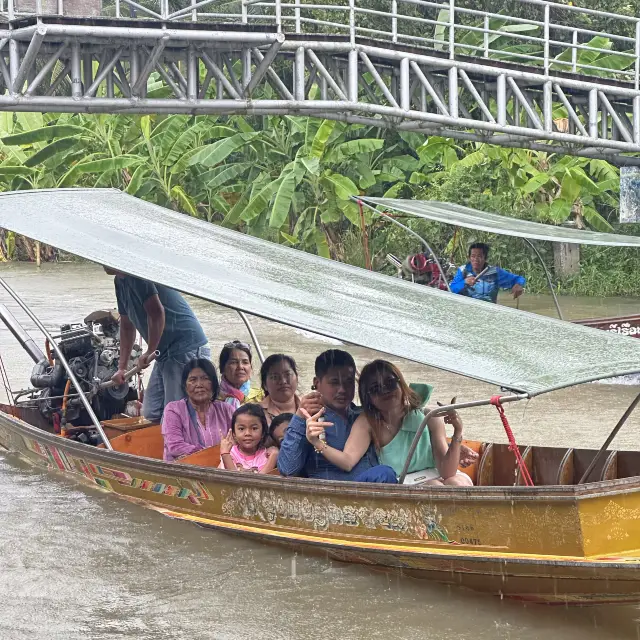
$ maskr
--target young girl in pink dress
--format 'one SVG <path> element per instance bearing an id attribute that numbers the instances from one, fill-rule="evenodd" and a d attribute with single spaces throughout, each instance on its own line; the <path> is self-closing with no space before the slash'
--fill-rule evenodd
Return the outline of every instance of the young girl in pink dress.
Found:
<path id="1" fill-rule="evenodd" d="M 266 474 L 275 469 L 278 455 L 278 447 L 266 448 L 265 444 L 268 436 L 268 427 L 265 413 L 261 405 L 249 403 L 242 405 L 234 412 L 231 422 L 231 429 L 221 441 L 220 446 L 221 460 L 219 468 L 230 470 L 249 471 Z"/>

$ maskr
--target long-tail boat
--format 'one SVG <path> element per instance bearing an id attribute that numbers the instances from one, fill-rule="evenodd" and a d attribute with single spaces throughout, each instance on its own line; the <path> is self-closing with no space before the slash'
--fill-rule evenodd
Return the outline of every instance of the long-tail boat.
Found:
<path id="1" fill-rule="evenodd" d="M 520 238 L 528 245 L 538 260 L 545 274 L 550 292 L 559 318 L 563 319 L 563 313 L 555 292 L 551 276 L 541 255 L 533 242 L 540 241 L 581 245 L 593 245 L 607 247 L 631 247 L 640 248 L 640 237 L 635 236 L 592 231 L 570 227 L 544 224 L 522 219 L 512 218 L 455 204 L 421 200 L 410 200 L 394 198 L 378 198 L 361 196 L 353 199 L 382 218 L 403 228 L 421 242 L 439 268 L 442 277 L 433 280 L 439 284 L 446 281 L 447 277 L 436 255 L 426 240 L 404 225 L 389 212 L 475 230 Z M 627 336 L 640 337 L 640 314 L 622 316 L 572 320 L 576 323 Z"/>
<path id="2" fill-rule="evenodd" d="M 543 603 L 598 604 L 640 602 L 640 452 L 610 449 L 611 441 L 640 399 L 636 398 L 599 451 L 576 448 L 502 445 L 488 442 L 466 443 L 480 452 L 479 461 L 467 471 L 476 484 L 470 488 L 364 484 L 253 474 L 218 470 L 219 450 L 205 449 L 176 463 L 163 462 L 161 428 L 134 417 L 99 421 L 91 409 L 89 391 L 81 396 L 90 419 L 85 427 L 99 436 L 97 446 L 59 435 L 27 399 L 0 406 L 0 444 L 34 464 L 60 472 L 171 516 L 221 531 L 323 553 L 340 560 L 386 568 L 484 592 Z M 508 416 L 510 403 L 586 382 L 640 371 L 640 340 L 476 301 L 327 260 L 226 229 L 133 198 L 116 190 L 82 190 L 20 191 L 0 194 L 0 226 L 84 258 L 236 310 L 493 384 L 496 396 L 473 399 L 433 410 L 431 414 L 494 404 Z M 6 281 L 0 280 L 2 287 L 37 324 L 67 368 L 60 346 Z M 487 328 L 482 340 L 467 340 L 479 326 Z M 34 348 L 24 331 L 14 332 L 27 347 Z M 524 485 L 530 475 L 534 486 Z"/>

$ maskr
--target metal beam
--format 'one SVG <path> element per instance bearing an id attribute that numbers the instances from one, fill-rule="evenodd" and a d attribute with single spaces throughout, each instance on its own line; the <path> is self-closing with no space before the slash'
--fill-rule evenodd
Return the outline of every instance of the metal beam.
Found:
<path id="1" fill-rule="evenodd" d="M 155 67 L 163 52 L 168 42 L 168 37 L 165 37 L 156 44 L 147 59 L 137 79 L 131 88 L 131 94 L 134 96 L 138 96 L 143 88 L 146 88 L 148 78 Z"/>
<path id="2" fill-rule="evenodd" d="M 232 98 L 241 99 L 240 95 L 228 80 L 223 72 L 205 50 L 201 50 L 200 53 L 201 57 L 207 68 L 222 85 L 227 92 Z"/>
<path id="3" fill-rule="evenodd" d="M 45 64 L 40 71 L 30 83 L 25 93 L 26 96 L 32 95 L 40 85 L 44 79 L 53 69 L 60 57 L 66 50 L 68 47 L 68 41 L 64 41 L 60 46 L 57 51 L 53 54 Z"/>
<path id="4" fill-rule="evenodd" d="M 84 94 L 85 98 L 93 96 L 102 82 L 103 82 L 109 73 L 111 73 L 116 64 L 120 58 L 125 47 L 120 47 L 108 62 L 100 65 L 96 77 L 90 86 L 86 90 Z"/>
<path id="5" fill-rule="evenodd" d="M 267 69 L 267 73 L 270 81 L 276 89 L 285 100 L 295 100 L 293 95 L 282 81 L 274 69 L 270 65 Z M 260 50 L 254 47 L 252 50 L 253 55 L 260 64 L 264 58 L 264 56 Z"/>
<path id="6" fill-rule="evenodd" d="M 308 57 L 319 73 L 326 81 L 329 86 L 340 100 L 347 101 L 347 95 L 338 85 L 332 76 L 317 56 L 313 50 L 309 49 L 306 53 Z"/>
<path id="7" fill-rule="evenodd" d="M 11 88 L 12 93 L 16 93 L 20 92 L 30 70 L 35 63 L 38 53 L 47 33 L 47 28 L 43 25 L 39 25 L 37 29 L 34 33 L 31 41 L 23 58 Z"/>
<path id="8" fill-rule="evenodd" d="M 180 86 L 175 82 L 169 74 L 159 62 L 155 67 L 161 77 L 167 84 L 171 89 L 176 97 L 181 100 L 186 100 L 186 96 L 184 92 Z"/>
<path id="9" fill-rule="evenodd" d="M 64 80 L 69 74 L 71 70 L 71 62 L 67 61 L 63 68 L 54 81 L 50 85 L 45 94 L 45 96 L 51 96 L 57 90 Z"/>
<path id="10" fill-rule="evenodd" d="M 280 38 L 270 46 L 266 53 L 263 57 L 253 75 L 247 84 L 245 85 L 243 93 L 245 97 L 249 97 L 253 91 L 263 79 L 281 47 L 284 41 L 284 35 L 279 34 Z"/>

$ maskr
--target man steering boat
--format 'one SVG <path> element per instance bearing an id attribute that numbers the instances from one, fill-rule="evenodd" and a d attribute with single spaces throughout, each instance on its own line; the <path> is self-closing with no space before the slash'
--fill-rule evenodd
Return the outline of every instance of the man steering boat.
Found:
<path id="1" fill-rule="evenodd" d="M 480 300 L 496 303 L 499 289 L 510 289 L 515 299 L 521 296 L 524 291 L 526 280 L 523 276 L 514 274 L 497 266 L 489 266 L 487 262 L 490 246 L 484 243 L 478 242 L 470 245 L 468 254 L 469 262 L 464 266 L 458 269 L 454 278 L 450 284 L 451 292 Z"/>

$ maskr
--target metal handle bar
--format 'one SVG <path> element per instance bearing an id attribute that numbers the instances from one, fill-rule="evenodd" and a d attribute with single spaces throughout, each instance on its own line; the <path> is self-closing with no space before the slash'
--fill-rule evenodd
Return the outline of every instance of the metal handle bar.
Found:
<path id="1" fill-rule="evenodd" d="M 138 373 L 142 370 L 139 366 L 135 366 L 124 374 L 124 378 L 125 382 L 131 379 L 134 375 Z M 114 380 L 109 380 L 98 385 L 98 389 L 101 390 L 112 388 L 116 386 Z M 155 350 L 151 355 L 148 362 L 154 361 L 160 354 L 159 350 Z"/>

